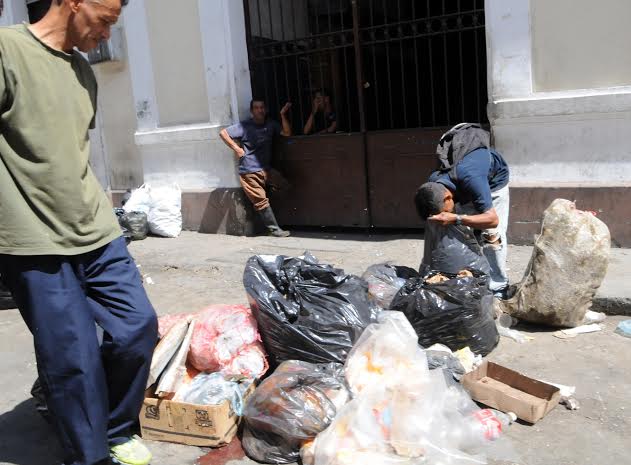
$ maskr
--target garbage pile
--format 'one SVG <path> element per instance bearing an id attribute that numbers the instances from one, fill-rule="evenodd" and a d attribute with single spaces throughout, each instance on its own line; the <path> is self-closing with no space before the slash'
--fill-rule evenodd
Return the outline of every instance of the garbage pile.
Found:
<path id="1" fill-rule="evenodd" d="M 181 190 L 178 185 L 152 186 L 145 184 L 131 192 L 123 202 L 122 208 L 116 208 L 115 211 L 124 236 L 132 240 L 144 240 L 149 233 L 160 236 L 171 238 L 179 236 L 182 230 L 181 195 Z"/>
<path id="2" fill-rule="evenodd" d="M 349 354 L 343 369 L 338 365 L 318 366 L 296 362 L 284 362 L 271 377 L 264 381 L 247 403 L 245 410 L 246 425 L 242 444 L 250 457 L 262 463 L 287 463 L 296 461 L 298 449 L 303 463 L 307 465 L 386 464 L 455 464 L 484 463 L 484 449 L 489 442 L 501 436 L 503 430 L 512 420 L 510 416 L 478 407 L 460 385 L 444 374 L 442 370 L 429 370 L 425 352 L 418 345 L 415 331 L 401 312 L 382 312 L 376 323 L 368 326 Z"/>
<path id="3" fill-rule="evenodd" d="M 364 328 L 374 321 L 379 308 L 369 299 L 368 285 L 363 279 L 346 273 L 329 265 L 321 264 L 311 255 L 306 253 L 301 257 L 295 258 L 278 255 L 264 255 L 251 257 L 246 264 L 243 281 L 250 305 L 257 322 L 262 339 L 273 366 L 288 360 L 297 360 L 315 363 L 344 362 L 355 341 L 359 338 Z"/>

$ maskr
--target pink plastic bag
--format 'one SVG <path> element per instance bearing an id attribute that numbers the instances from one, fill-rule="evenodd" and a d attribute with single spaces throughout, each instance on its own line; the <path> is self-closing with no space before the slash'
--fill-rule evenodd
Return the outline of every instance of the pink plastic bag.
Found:
<path id="1" fill-rule="evenodd" d="M 227 375 L 241 375 L 250 378 L 259 378 L 268 370 L 267 358 L 262 345 L 256 322 L 249 307 L 242 305 L 213 305 L 198 313 L 170 315 L 159 318 L 159 332 L 162 337 L 178 321 L 191 315 L 195 317 L 196 323 L 192 338 L 188 359 L 189 364 L 198 370 L 209 372 L 216 372 L 220 371 Z"/>

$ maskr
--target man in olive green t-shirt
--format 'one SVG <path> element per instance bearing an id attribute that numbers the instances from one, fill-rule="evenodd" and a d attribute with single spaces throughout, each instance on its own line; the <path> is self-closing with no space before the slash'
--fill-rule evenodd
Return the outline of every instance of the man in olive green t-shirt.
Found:
<path id="1" fill-rule="evenodd" d="M 153 350 L 157 339 L 157 321 L 108 200 L 89 166 L 89 129 L 94 127 L 97 92 L 97 84 L 90 66 L 78 51 L 87 52 L 109 37 L 111 26 L 117 21 L 125 0 L 53 0 L 47 15 L 35 25 L 21 25 L 0 29 L 0 219 L 0 276 L 11 291 L 25 321 L 33 335 L 39 375 L 54 425 L 64 449 L 64 465 L 88 465 L 116 463 L 142 465 L 149 463 L 152 454 L 131 433 L 141 407 Z M 102 346 L 97 339 L 96 324 L 104 331 Z"/>

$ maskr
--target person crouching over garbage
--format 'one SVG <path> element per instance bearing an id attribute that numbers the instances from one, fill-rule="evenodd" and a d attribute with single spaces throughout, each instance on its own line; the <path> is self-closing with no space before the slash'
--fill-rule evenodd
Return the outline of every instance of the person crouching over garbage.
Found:
<path id="1" fill-rule="evenodd" d="M 290 233 L 281 229 L 276 220 L 267 195 L 267 189 L 276 190 L 285 190 L 288 186 L 287 181 L 271 166 L 274 140 L 280 135 L 287 137 L 292 135 L 291 126 L 286 114 L 291 109 L 291 103 L 285 103 L 280 112 L 282 127 L 275 121 L 267 118 L 267 112 L 265 102 L 262 98 L 253 98 L 250 103 L 251 118 L 240 122 L 222 130 L 220 136 L 224 143 L 233 150 L 239 162 L 239 168 L 240 182 L 245 193 L 264 223 L 269 235 L 277 237 L 288 237 Z M 234 140 L 240 140 L 241 146 Z"/>
<path id="2" fill-rule="evenodd" d="M 418 213 L 422 218 L 444 226 L 452 224 L 467 226 L 478 231 L 483 251 L 490 265 L 490 288 L 496 297 L 507 298 L 508 280 L 506 269 L 507 247 L 506 235 L 509 215 L 509 168 L 505 158 L 490 146 L 490 134 L 477 124 L 461 123 L 448 131 L 442 136 L 437 147 L 437 153 L 440 163 L 440 168 L 431 174 L 428 182 L 419 187 L 415 196 L 415 202 Z M 426 242 L 430 233 L 434 228 L 428 227 L 426 231 Z"/>

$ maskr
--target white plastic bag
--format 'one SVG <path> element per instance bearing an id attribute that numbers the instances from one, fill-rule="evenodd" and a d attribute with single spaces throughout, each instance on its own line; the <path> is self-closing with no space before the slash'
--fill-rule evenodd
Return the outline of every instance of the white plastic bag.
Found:
<path id="1" fill-rule="evenodd" d="M 148 222 L 151 233 L 161 236 L 173 238 L 179 236 L 182 230 L 181 195 L 181 190 L 177 184 L 168 186 L 154 187 L 151 190 L 151 208 L 148 214 Z"/>
<path id="2" fill-rule="evenodd" d="M 153 204 L 151 193 L 151 188 L 149 184 L 144 184 L 137 189 L 133 190 L 129 199 L 125 204 L 123 208 L 126 213 L 137 212 L 141 212 L 147 214 L 148 216 Z"/>

